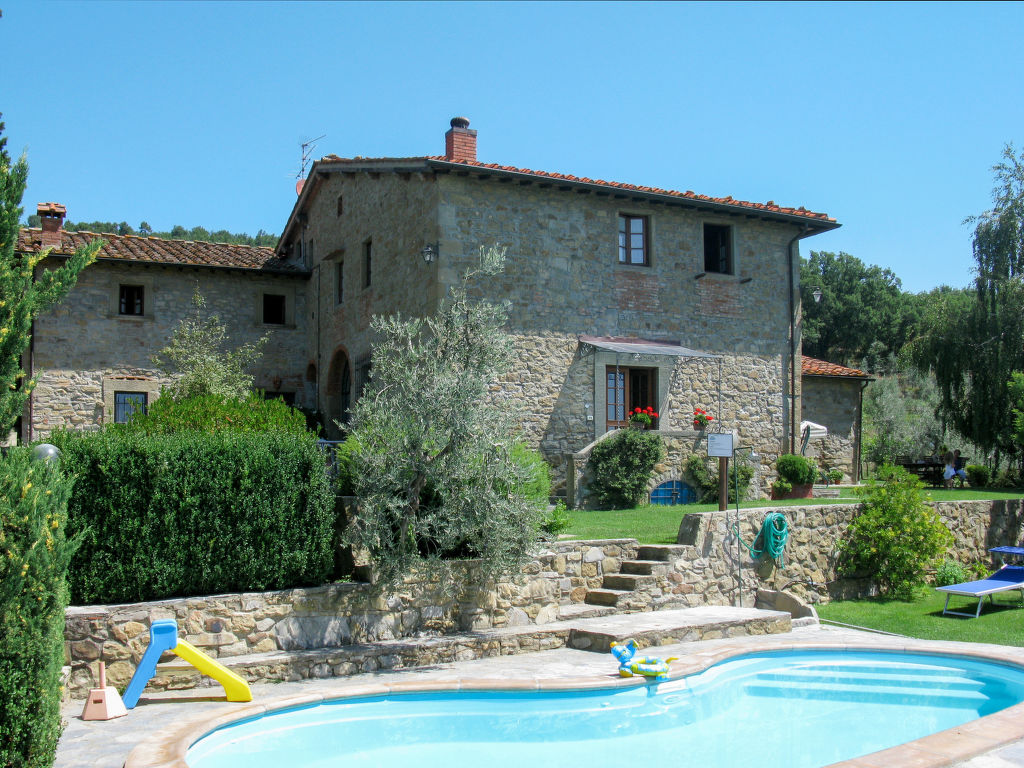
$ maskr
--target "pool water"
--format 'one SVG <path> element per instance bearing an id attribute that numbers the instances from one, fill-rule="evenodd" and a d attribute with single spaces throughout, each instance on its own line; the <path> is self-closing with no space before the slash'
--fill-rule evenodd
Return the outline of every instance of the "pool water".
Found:
<path id="1" fill-rule="evenodd" d="M 191 768 L 244 768 L 354 766 L 381 768 L 468 768 L 663 765 L 721 768 L 815 768 L 914 740 L 1000 710 L 1024 700 L 1024 671 L 1005 665 L 959 657 L 895 653 L 809 650 L 758 653 L 737 657 L 683 679 L 633 688 L 566 692 L 435 692 L 340 700 L 272 713 L 218 729 L 192 745 L 186 759 Z"/>

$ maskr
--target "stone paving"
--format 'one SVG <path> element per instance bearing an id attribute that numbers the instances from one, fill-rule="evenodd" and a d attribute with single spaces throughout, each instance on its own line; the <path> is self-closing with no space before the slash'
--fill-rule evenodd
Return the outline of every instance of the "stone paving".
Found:
<path id="1" fill-rule="evenodd" d="M 395 672 L 379 672 L 351 677 L 252 686 L 255 704 L 283 697 L 310 694 L 331 695 L 365 683 L 430 680 L 444 681 L 483 678 L 512 680 L 535 678 L 576 678 L 589 675 L 606 675 L 614 679 L 616 664 L 610 655 L 562 648 L 525 655 L 496 657 Z M 121 768 L 129 753 L 139 742 L 156 733 L 180 724 L 183 720 L 212 719 L 238 705 L 220 701 L 177 700 L 140 705 L 125 717 L 105 722 L 88 722 L 81 720 L 82 701 L 72 701 L 65 706 L 63 713 L 68 725 L 58 746 L 56 768 Z M 878 642 L 879 636 L 850 630 L 814 625 L 794 629 L 792 633 L 683 643 L 658 647 L 657 655 L 683 657 L 712 650 L 722 645 L 806 642 L 852 645 Z M 959 764 L 960 768 L 1024 768 L 1024 742 L 1017 742 Z M 949 644 L 983 650 L 987 647 L 974 644 Z M 912 647 L 917 641 L 899 639 L 902 644 Z"/>

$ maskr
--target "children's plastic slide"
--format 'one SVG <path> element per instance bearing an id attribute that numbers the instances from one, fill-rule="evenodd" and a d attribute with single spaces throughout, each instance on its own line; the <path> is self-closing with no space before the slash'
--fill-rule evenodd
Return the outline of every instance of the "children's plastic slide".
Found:
<path id="1" fill-rule="evenodd" d="M 171 618 L 153 621 L 150 632 L 150 642 L 122 698 L 126 709 L 133 709 L 146 685 L 155 673 L 158 660 L 164 651 L 171 651 L 190 664 L 202 673 L 218 681 L 223 686 L 228 701 L 239 702 L 247 702 L 252 700 L 252 694 L 246 681 L 214 659 L 208 656 L 185 641 L 178 639 L 176 621 Z"/>

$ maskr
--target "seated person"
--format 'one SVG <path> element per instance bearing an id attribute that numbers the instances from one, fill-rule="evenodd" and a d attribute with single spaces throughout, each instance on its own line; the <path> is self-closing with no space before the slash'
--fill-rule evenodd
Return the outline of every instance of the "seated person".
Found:
<path id="1" fill-rule="evenodd" d="M 965 463 L 965 459 L 961 457 L 961 453 L 959 449 L 953 451 L 953 465 L 955 476 L 960 480 L 960 487 L 963 487 L 964 483 L 967 479 L 967 476 L 964 467 Z"/>
<path id="2" fill-rule="evenodd" d="M 960 487 L 963 487 L 963 481 L 967 478 L 963 469 L 957 470 L 956 466 L 956 462 L 959 457 L 959 450 L 956 454 L 948 452 L 943 456 L 944 467 L 943 476 L 945 487 L 952 488 L 955 480 L 959 480 Z"/>

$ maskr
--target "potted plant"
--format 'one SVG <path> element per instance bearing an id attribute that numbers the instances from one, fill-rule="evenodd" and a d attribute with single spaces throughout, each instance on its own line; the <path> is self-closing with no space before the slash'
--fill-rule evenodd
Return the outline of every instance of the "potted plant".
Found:
<path id="1" fill-rule="evenodd" d="M 710 422 L 714 420 L 714 417 L 710 415 L 703 409 L 698 407 L 694 409 L 693 420 L 693 426 L 695 430 L 704 430 Z"/>
<path id="2" fill-rule="evenodd" d="M 636 429 L 647 429 L 651 427 L 654 420 L 658 418 L 658 413 L 654 411 L 652 407 L 648 406 L 647 408 L 642 409 L 638 407 L 631 412 L 629 419 L 629 427 Z"/>
<path id="3" fill-rule="evenodd" d="M 813 484 L 817 476 L 817 468 L 814 462 L 799 455 L 785 454 L 778 457 L 776 464 L 778 479 L 772 485 L 772 500 L 812 497 Z"/>

